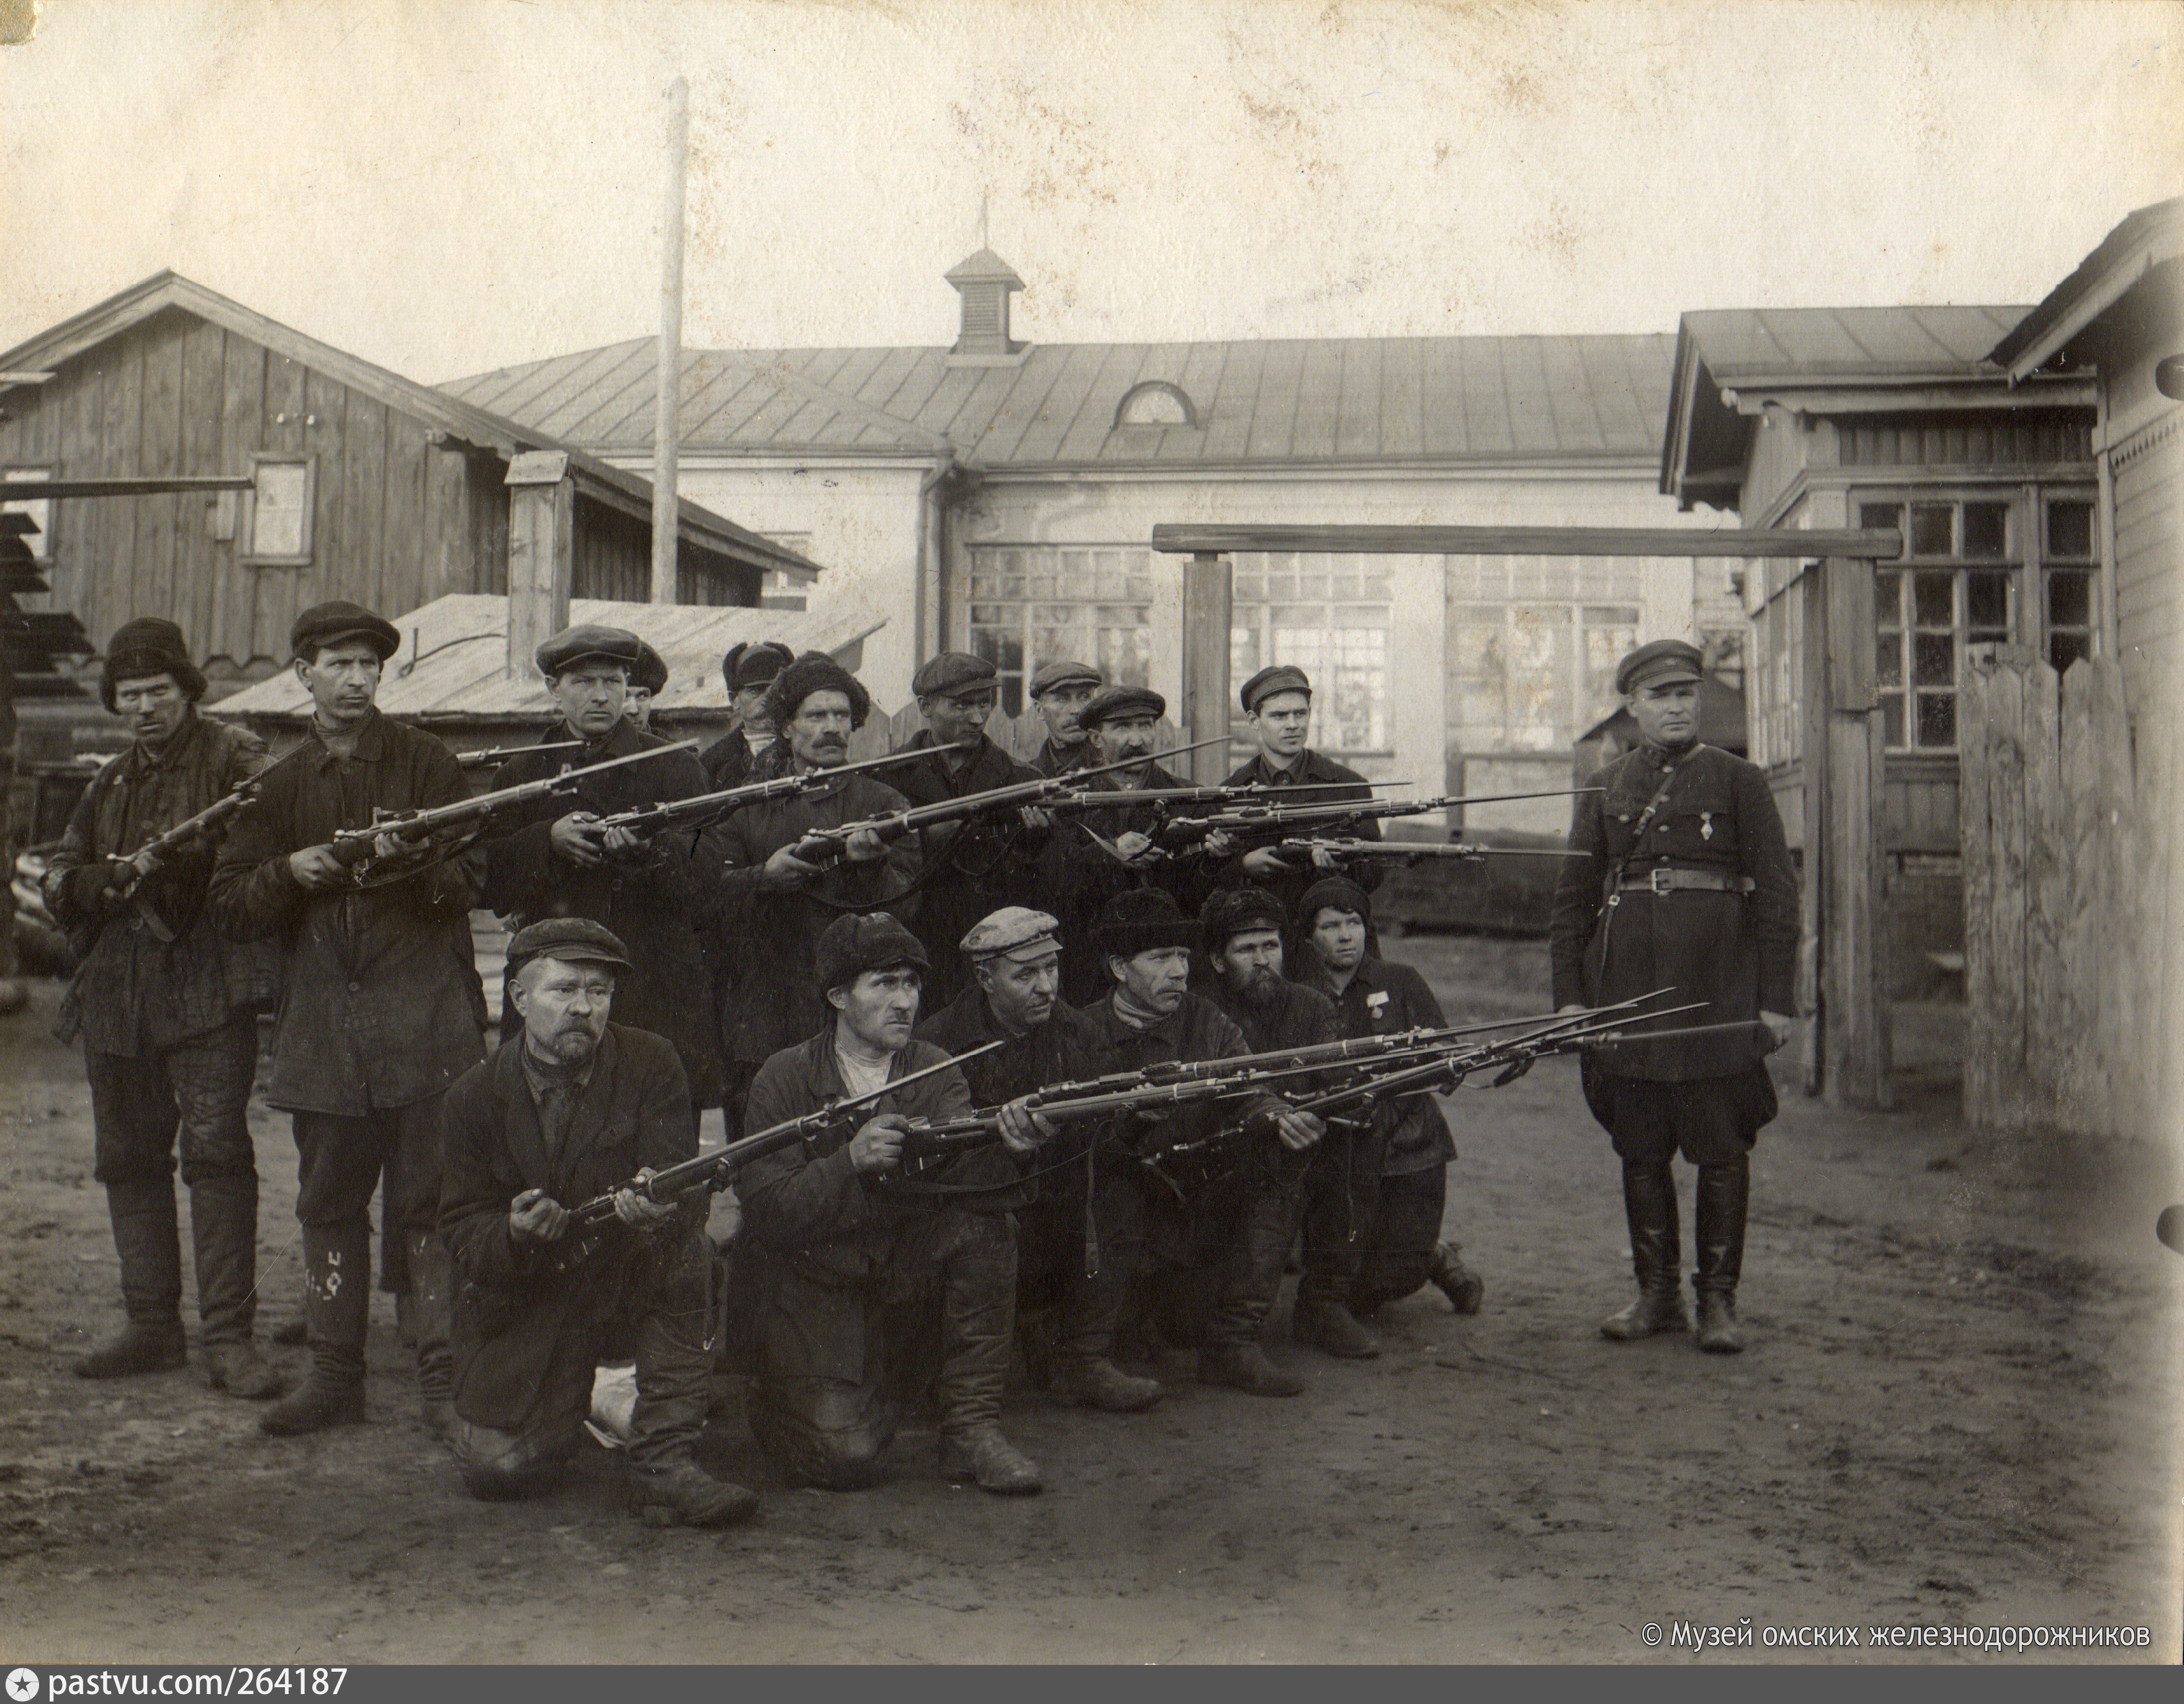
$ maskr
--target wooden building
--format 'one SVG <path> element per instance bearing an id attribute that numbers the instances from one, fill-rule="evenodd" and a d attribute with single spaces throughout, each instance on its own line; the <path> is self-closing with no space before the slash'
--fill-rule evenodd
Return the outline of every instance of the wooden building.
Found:
<path id="1" fill-rule="evenodd" d="M 324 344 L 173 273 L 160 273 L 0 355 L 0 477 L 28 493 L 44 482 L 239 475 L 254 478 L 252 490 L 15 498 L 40 528 L 32 538 L 51 588 L 39 605 L 78 616 L 98 643 L 131 616 L 161 615 L 180 624 L 219 693 L 265 677 L 287 662 L 289 626 L 299 609 L 342 597 L 398 616 L 453 593 L 506 593 L 510 582 L 511 515 L 525 509 L 525 490 L 545 493 L 547 539 L 568 598 L 641 599 L 649 595 L 652 494 L 647 480 L 536 431 Z M 807 585 L 818 571 L 811 560 L 686 500 L 681 504 L 678 602 L 709 605 L 758 605 L 768 583 Z M 65 755 L 68 721 L 98 714 L 95 699 L 25 706 L 26 743 L 47 719 L 47 740 Z M 511 465 L 538 454 L 557 458 L 545 487 L 510 486 Z"/>

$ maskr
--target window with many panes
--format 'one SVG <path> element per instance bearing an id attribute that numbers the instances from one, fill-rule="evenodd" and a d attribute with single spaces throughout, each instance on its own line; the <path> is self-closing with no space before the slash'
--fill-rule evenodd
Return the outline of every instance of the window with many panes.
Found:
<path id="1" fill-rule="evenodd" d="M 1262 668 L 1279 662 L 1301 667 L 1313 682 L 1311 745 L 1332 754 L 1385 755 L 1392 749 L 1390 675 L 1392 576 L 1384 559 L 1373 556 L 1241 552 L 1233 557 L 1231 679 L 1239 687 Z M 1231 708 L 1234 730 L 1247 752 L 1253 745 L 1240 706 Z"/>
<path id="2" fill-rule="evenodd" d="M 1637 642 L 1643 572 L 1638 564 L 1620 558 L 1450 558 L 1447 566 L 1450 738 L 1457 748 L 1470 754 L 1558 750 L 1614 710 L 1613 674 L 1617 660 Z"/>
<path id="3" fill-rule="evenodd" d="M 1749 719 L 1752 761 L 1764 767 L 1795 761 L 1802 753 L 1802 708 L 1803 701 L 1803 591 L 1794 571 L 1769 571 L 1767 600 L 1753 617 L 1752 685 Z M 1795 564 L 1771 563 L 1762 565 L 1769 571 L 1794 571 Z"/>
<path id="4" fill-rule="evenodd" d="M 967 648 L 998 669 L 1002 710 L 1012 717 L 1024 711 L 1026 682 L 1046 662 L 1068 660 L 1094 664 L 1111 684 L 1147 685 L 1150 663 L 1150 554 L 1147 549 L 981 546 L 972 548 Z"/>
<path id="5" fill-rule="evenodd" d="M 2075 498 L 2042 498 L 2044 531 L 2041 571 L 2043 585 L 2044 648 L 2048 662 L 2059 671 L 2066 671 L 2073 661 L 2097 654 L 2098 569 L 2092 501 Z"/>

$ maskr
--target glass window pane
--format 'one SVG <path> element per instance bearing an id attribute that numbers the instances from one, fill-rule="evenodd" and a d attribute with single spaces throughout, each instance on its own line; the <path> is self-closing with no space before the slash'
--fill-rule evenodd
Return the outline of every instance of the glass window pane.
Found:
<path id="1" fill-rule="evenodd" d="M 2048 504 L 2047 554 L 2053 558 L 2090 558 L 2092 554 L 2092 505 L 2087 502 L 2053 501 Z"/>
<path id="2" fill-rule="evenodd" d="M 1890 749 L 1901 749 L 1905 745 L 1904 700 L 1903 694 L 1899 693 L 1885 696 L 1880 699 L 1884 725 L 1884 743 Z"/>
<path id="3" fill-rule="evenodd" d="M 1949 626 L 1954 624 L 1954 573 L 1944 572 L 1922 572 L 1913 576 L 1914 614 L 1917 625 L 1923 626 Z"/>
<path id="4" fill-rule="evenodd" d="M 1953 693 L 1921 693 L 1918 694 L 1918 713 L 1917 746 L 1925 749 L 1944 749 L 1954 747 L 1956 738 L 1955 696 Z"/>
<path id="5" fill-rule="evenodd" d="M 2059 627 L 2084 627 L 2090 622 L 2092 575 L 2086 572 L 2057 572 L 2048 575 L 2048 615 L 2050 625 Z"/>
<path id="6" fill-rule="evenodd" d="M 2006 554 L 2007 504 L 1979 502 L 1965 504 L 1964 510 L 1962 554 L 1970 559 L 1999 559 Z"/>
<path id="7" fill-rule="evenodd" d="M 1953 634 L 1914 634 L 1913 641 L 1914 683 L 1921 686 L 1953 686 L 1955 682 L 1955 640 Z"/>
<path id="8" fill-rule="evenodd" d="M 2008 625 L 2008 577 L 2003 574 L 1980 573 L 1965 576 L 1966 620 L 1970 626 L 2005 627 Z"/>
<path id="9" fill-rule="evenodd" d="M 1864 528 L 1901 531 L 1903 521 L 1903 509 L 1900 504 L 1864 504 L 1859 507 L 1859 526 Z"/>
<path id="10" fill-rule="evenodd" d="M 1896 571 L 1880 571 L 1875 575 L 1875 604 L 1876 622 L 1882 626 L 1897 626 L 1903 623 L 1902 595 L 1903 574 Z"/>
<path id="11" fill-rule="evenodd" d="M 1885 687 L 1900 687 L 1903 681 L 1903 638 L 1899 632 L 1889 632 L 1877 635 L 1876 654 L 1876 682 Z"/>
<path id="12" fill-rule="evenodd" d="M 1947 556 L 1953 554 L 1953 505 L 1944 504 L 1914 504 L 1911 508 L 1911 554 L 1921 556 Z"/>
<path id="13" fill-rule="evenodd" d="M 2090 637 L 2083 632 L 2070 633 L 2059 632 L 2049 635 L 2049 660 L 2051 665 L 2059 671 L 2067 671 L 2072 663 L 2090 654 Z"/>

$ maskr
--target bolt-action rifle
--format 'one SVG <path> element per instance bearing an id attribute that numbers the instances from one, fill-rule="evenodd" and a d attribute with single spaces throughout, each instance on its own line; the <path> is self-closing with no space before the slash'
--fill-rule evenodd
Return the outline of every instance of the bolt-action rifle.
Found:
<path id="1" fill-rule="evenodd" d="M 457 762 L 464 770 L 471 770 L 498 767 L 518 754 L 581 749 L 585 743 L 582 741 L 566 741 L 533 744 L 490 748 L 457 755 Z"/>
<path id="2" fill-rule="evenodd" d="M 660 801 L 615 813 L 600 819 L 600 827 L 625 830 L 642 837 L 673 827 L 701 827 L 742 805 L 770 799 L 799 795 L 832 783 L 840 777 L 897 766 L 929 755 L 928 749 L 900 751 L 831 768 L 817 768 L 678 799 Z"/>
<path id="3" fill-rule="evenodd" d="M 1378 860 L 1409 865 L 1425 860 L 1441 859 L 1477 862 L 1496 855 L 1574 858 L 1591 855 L 1557 848 L 1496 847 L 1479 844 L 1368 840 L 1353 838 L 1306 837 L 1281 840 L 1275 849 L 1287 860 L 1310 860 L 1314 851 L 1324 851 L 1339 860 Z"/>

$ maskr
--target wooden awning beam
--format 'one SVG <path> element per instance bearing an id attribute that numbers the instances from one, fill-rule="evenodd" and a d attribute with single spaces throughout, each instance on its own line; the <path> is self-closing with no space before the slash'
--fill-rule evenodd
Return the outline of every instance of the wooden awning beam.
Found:
<path id="1" fill-rule="evenodd" d="M 233 476 L 117 477 L 8 482 L 0 485 L 0 501 L 36 501 L 52 498 L 107 497 L 182 493 L 213 493 L 249 490 L 255 487 L 253 475 Z"/>
<path id="2" fill-rule="evenodd" d="M 1692 529 L 1503 526 L 1412 526 L 1160 524 L 1153 527 L 1151 548 L 1158 553 L 1197 555 L 1253 552 L 1482 555 L 1516 554 L 1805 559 L 1843 558 L 1894 561 L 1904 553 L 1902 533 L 1890 529 Z"/>

